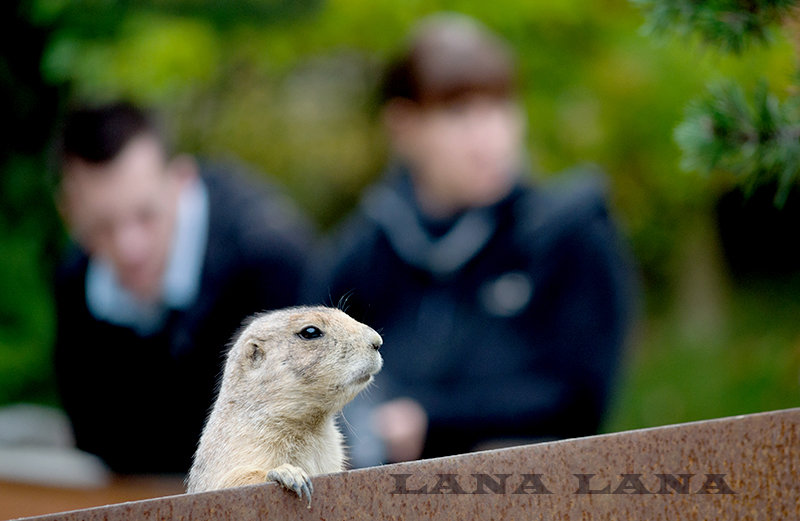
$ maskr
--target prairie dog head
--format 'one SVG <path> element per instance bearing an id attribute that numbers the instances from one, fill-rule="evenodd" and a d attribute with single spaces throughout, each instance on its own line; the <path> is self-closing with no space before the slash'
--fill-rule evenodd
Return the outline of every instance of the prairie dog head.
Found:
<path id="1" fill-rule="evenodd" d="M 353 319 L 338 309 L 323 307 L 296 307 L 265 313 L 257 316 L 240 332 L 228 354 L 219 400 L 240 400 L 253 412 L 266 408 L 269 414 L 282 417 L 318 416 L 337 412 L 372 381 L 373 375 L 379 371 L 383 362 L 378 350 L 382 344 L 381 336 L 369 327 Z"/>

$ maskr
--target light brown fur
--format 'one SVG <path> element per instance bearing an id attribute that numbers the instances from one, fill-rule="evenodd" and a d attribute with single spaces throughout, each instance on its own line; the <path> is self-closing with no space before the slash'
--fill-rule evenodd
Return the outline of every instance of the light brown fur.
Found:
<path id="1" fill-rule="evenodd" d="M 299 307 L 270 312 L 258 316 L 242 330 L 228 354 L 219 393 L 202 435 L 187 482 L 187 492 L 196 492 L 275 480 L 302 496 L 305 491 L 310 503 L 311 485 L 308 476 L 344 470 L 344 454 L 342 437 L 335 423 L 335 415 L 370 382 L 383 363 L 377 349 L 382 343 L 381 337 L 369 327 L 356 321 L 337 309 L 321 307 Z M 308 326 L 317 328 L 323 336 L 308 339 L 301 337 Z"/>

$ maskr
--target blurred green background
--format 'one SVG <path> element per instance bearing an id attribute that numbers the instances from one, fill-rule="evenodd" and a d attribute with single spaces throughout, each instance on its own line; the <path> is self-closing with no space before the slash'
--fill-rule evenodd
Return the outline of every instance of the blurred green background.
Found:
<path id="1" fill-rule="evenodd" d="M 236 157 L 271 175 L 326 232 L 349 211 L 362 188 L 375 179 L 386 159 L 386 147 L 372 98 L 381 68 L 416 19 L 433 11 L 452 10 L 475 16 L 510 41 L 518 55 L 523 100 L 529 116 L 528 145 L 533 173 L 542 178 L 581 162 L 601 165 L 611 177 L 614 209 L 632 245 L 641 273 L 645 295 L 640 326 L 634 336 L 605 430 L 612 431 L 796 406 L 800 405 L 800 279 L 796 270 L 770 271 L 770 257 L 759 272 L 733 272 L 720 244 L 714 205 L 733 184 L 724 174 L 706 178 L 682 171 L 673 133 L 689 102 L 715 80 L 732 77 L 751 90 L 764 77 L 778 94 L 794 92 L 797 55 L 780 26 L 770 33 L 769 45 L 750 48 L 740 56 L 727 56 L 690 38 L 651 37 L 643 32 L 644 15 L 628 1 L 434 0 L 242 0 L 231 4 L 209 0 L 122 1 L 36 0 L 4 3 L 0 13 L 6 37 L 0 61 L 0 84 L 4 101 L 0 193 L 0 404 L 21 401 L 57 404 L 49 362 L 54 323 L 50 275 L 66 240 L 53 207 L 48 175 L 48 146 L 54 123 L 70 103 L 123 97 L 159 108 L 175 135 L 176 149 L 214 158 Z M 785 244 L 795 239 L 788 225 Z M 786 205 L 797 204 L 795 193 Z"/>

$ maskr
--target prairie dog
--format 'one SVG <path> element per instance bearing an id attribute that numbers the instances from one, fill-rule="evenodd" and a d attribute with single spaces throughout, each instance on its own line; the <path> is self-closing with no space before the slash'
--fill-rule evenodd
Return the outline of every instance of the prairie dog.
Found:
<path id="1" fill-rule="evenodd" d="M 378 350 L 383 342 L 378 333 L 337 309 L 324 307 L 296 307 L 265 313 L 257 316 L 241 330 L 228 353 L 218 396 L 205 426 L 187 481 L 187 492 L 196 492 L 263 482 L 273 480 L 296 492 L 301 499 L 306 494 L 310 505 L 312 487 L 309 475 L 343 471 L 344 455 L 342 436 L 335 423 L 335 417 L 342 407 L 370 383 L 383 364 Z"/>

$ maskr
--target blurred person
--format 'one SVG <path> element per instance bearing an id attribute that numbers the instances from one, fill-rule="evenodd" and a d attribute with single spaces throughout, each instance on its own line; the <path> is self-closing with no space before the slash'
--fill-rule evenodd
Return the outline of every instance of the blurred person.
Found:
<path id="1" fill-rule="evenodd" d="M 529 441 L 580 436 L 597 433 L 631 318 L 632 268 L 607 209 L 602 179 L 589 175 L 575 175 L 556 186 L 529 186 L 523 181 L 525 118 L 516 96 L 514 60 L 505 43 L 471 18 L 442 13 L 420 22 L 404 52 L 388 68 L 382 88 L 382 115 L 394 157 L 383 179 L 369 189 L 354 214 L 343 225 L 325 262 L 317 266 L 310 294 L 320 300 L 342 298 L 342 307 L 383 334 L 385 364 L 374 387 L 345 411 L 355 467 L 444 455 Z"/>
<path id="2" fill-rule="evenodd" d="M 301 267 L 311 231 L 303 218 L 275 189 L 259 184 L 236 168 L 202 163 L 187 155 L 170 156 L 167 140 L 152 115 L 126 102 L 79 109 L 67 114 L 60 138 L 57 204 L 74 243 L 56 276 L 57 333 L 55 348 L 55 370 L 62 404 L 71 421 L 78 448 L 99 456 L 118 473 L 187 473 L 213 396 L 226 346 L 245 318 L 260 311 L 296 304 Z"/>

